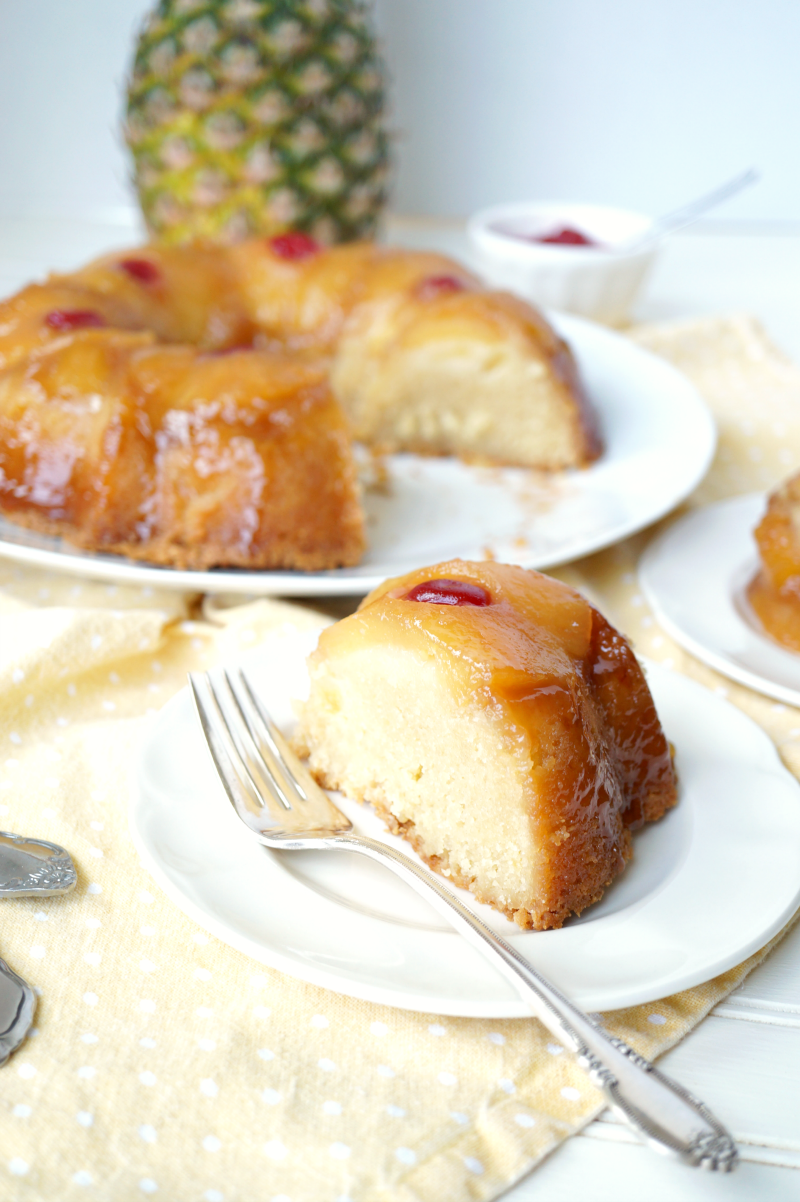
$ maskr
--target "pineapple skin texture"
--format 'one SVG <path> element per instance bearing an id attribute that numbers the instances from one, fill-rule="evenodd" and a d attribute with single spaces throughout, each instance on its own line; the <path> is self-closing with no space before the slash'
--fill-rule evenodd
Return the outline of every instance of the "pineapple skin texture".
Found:
<path id="1" fill-rule="evenodd" d="M 169 244 L 198 239 L 231 242 L 259 234 L 270 236 L 292 229 L 305 231 L 325 245 L 373 236 L 386 198 L 389 151 L 384 123 L 384 69 L 376 50 L 363 0 L 161 0 L 146 22 L 138 42 L 127 97 L 125 137 L 133 156 L 135 185 L 150 234 Z"/>

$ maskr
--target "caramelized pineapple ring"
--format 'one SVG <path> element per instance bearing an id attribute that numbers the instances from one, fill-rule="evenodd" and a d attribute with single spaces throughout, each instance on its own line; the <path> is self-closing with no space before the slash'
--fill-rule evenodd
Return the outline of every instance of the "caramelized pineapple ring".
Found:
<path id="1" fill-rule="evenodd" d="M 754 532 L 763 569 L 747 588 L 747 598 L 766 632 L 781 645 L 800 653 L 800 474 L 786 482 L 770 496 L 765 514 Z"/>

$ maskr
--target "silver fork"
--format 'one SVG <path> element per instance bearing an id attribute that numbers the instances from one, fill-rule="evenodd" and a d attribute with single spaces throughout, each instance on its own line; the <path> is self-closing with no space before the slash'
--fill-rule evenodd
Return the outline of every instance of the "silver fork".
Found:
<path id="1" fill-rule="evenodd" d="M 379 841 L 353 832 L 351 823 L 316 783 L 286 742 L 241 671 L 225 672 L 219 685 L 208 675 L 191 675 L 189 679 L 208 746 L 231 805 L 250 833 L 266 847 L 282 850 L 322 849 L 356 851 L 385 865 L 416 890 L 508 979 L 537 1016 L 575 1055 L 614 1112 L 629 1125 L 645 1143 L 692 1166 L 727 1172 L 735 1168 L 739 1154 L 732 1138 L 707 1107 L 619 1039 L 607 1034 L 508 944 L 462 904 L 447 886 L 404 854 Z"/>

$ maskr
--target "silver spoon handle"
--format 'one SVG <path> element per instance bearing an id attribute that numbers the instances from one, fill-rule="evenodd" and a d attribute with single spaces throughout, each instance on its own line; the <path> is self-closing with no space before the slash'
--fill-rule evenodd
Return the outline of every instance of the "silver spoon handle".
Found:
<path id="1" fill-rule="evenodd" d="M 656 219 L 646 233 L 633 239 L 628 244 L 621 244 L 614 249 L 628 252 L 645 246 L 669 232 L 673 232 L 690 224 L 696 220 L 703 214 L 739 192 L 746 187 L 758 181 L 760 174 L 755 168 L 750 168 L 712 191 L 677 209 Z"/>
<path id="2" fill-rule="evenodd" d="M 33 990 L 4 960 L 0 958 L 0 1067 L 4 1064 L 8 1058 L 23 1041 L 32 1023 L 36 1005 L 36 996 Z"/>
<path id="3" fill-rule="evenodd" d="M 738 1154 L 733 1138 L 704 1105 L 619 1039 L 608 1035 L 509 945 L 461 903 L 446 886 L 404 854 L 376 840 L 349 832 L 320 840 L 321 845 L 359 852 L 387 866 L 427 899 L 470 942 L 507 977 L 545 1025 L 574 1052 L 595 1086 L 603 1092 L 610 1107 L 648 1144 L 691 1165 L 728 1172 L 736 1166 Z"/>

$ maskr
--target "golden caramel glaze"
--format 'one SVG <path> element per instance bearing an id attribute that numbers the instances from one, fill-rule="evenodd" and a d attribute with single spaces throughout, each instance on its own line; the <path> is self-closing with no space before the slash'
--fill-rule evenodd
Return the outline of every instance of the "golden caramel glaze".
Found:
<path id="1" fill-rule="evenodd" d="M 746 596 L 750 606 L 764 632 L 780 645 L 793 652 L 800 653 L 800 577 L 790 578 L 782 588 L 776 589 L 765 572 L 759 572 L 746 588 Z"/>
<path id="2" fill-rule="evenodd" d="M 523 926 L 553 927 L 599 898 L 630 856 L 630 831 L 661 816 L 678 800 L 671 754 L 640 666 L 624 638 L 581 595 L 555 579 L 513 566 L 455 560 L 433 565 L 383 583 L 363 601 L 357 613 L 322 632 L 316 656 L 334 663 L 351 652 L 375 646 L 413 649 L 421 657 L 436 657 L 458 706 L 478 703 L 503 715 L 508 742 L 532 764 L 528 794 L 528 817 L 540 845 L 547 849 L 547 896 L 534 911 L 523 908 L 508 914 Z M 411 588 L 437 578 L 464 581 L 488 590 L 491 605 L 447 605 L 406 599 Z M 380 798 L 367 794 L 388 822 L 406 836 L 434 869 L 442 870 L 441 861 L 427 856 L 412 827 L 399 828 Z M 451 861 L 446 874 L 492 904 L 496 902 L 476 890 Z"/>
<path id="3" fill-rule="evenodd" d="M 66 331 L 48 324 L 49 314 L 93 314 L 101 326 L 125 330 L 148 330 L 161 342 L 191 343 L 207 350 L 250 345 L 256 331 L 246 312 L 230 261 L 215 248 L 200 247 L 189 254 L 184 250 L 149 247 L 108 256 L 71 275 L 52 275 L 45 284 L 33 284 L 0 305 L 0 370 L 20 359 L 57 345 Z M 150 265 L 154 278 L 143 280 L 130 275 L 123 267 L 124 262 L 141 270 Z"/>
<path id="4" fill-rule="evenodd" d="M 242 290 L 237 265 L 222 248 L 200 243 L 189 247 L 147 246 L 126 252 L 109 255 L 66 278 L 89 292 L 123 304 L 138 328 L 149 328 L 162 341 L 194 344 L 206 350 L 250 345 L 257 330 Z"/>
<path id="5" fill-rule="evenodd" d="M 610 772 L 618 779 L 619 807 L 627 827 L 636 828 L 662 814 L 676 799 L 672 759 L 643 672 L 626 640 L 579 593 L 552 577 L 511 565 L 453 560 L 386 581 L 366 597 L 357 610 L 372 620 L 386 613 L 402 628 L 412 629 L 441 646 L 468 689 L 485 688 L 487 697 L 502 696 L 519 728 L 532 740 L 540 740 L 543 715 L 561 713 L 576 703 L 575 686 L 585 683 L 606 724 L 616 733 Z M 451 578 L 477 584 L 489 592 L 493 604 L 484 607 L 429 604 L 406 601 L 403 596 L 416 585 L 435 578 Z M 575 779 L 552 782 L 552 788 L 563 791 L 564 806 L 575 811 L 596 805 L 607 785 L 592 780 L 585 754 L 574 763 Z"/>
<path id="6" fill-rule="evenodd" d="M 770 495 L 765 513 L 754 533 L 761 561 L 761 570 L 750 583 L 746 591 L 748 601 L 764 631 L 778 643 L 790 650 L 800 653 L 800 475 L 796 475 L 784 483 Z"/>
<path id="7" fill-rule="evenodd" d="M 765 513 L 754 533 L 760 557 L 768 579 L 775 589 L 780 589 L 795 577 L 800 590 L 800 473 L 784 483 L 770 495 Z"/>
<path id="8" fill-rule="evenodd" d="M 353 243 L 334 247 L 299 260 L 286 260 L 275 253 L 267 239 L 233 245 L 228 252 L 235 264 L 242 294 L 262 339 L 268 343 L 277 342 L 296 352 L 332 355 L 347 319 L 362 299 L 366 283 L 381 252 L 373 243 Z"/>
<path id="9" fill-rule="evenodd" d="M 0 508 L 14 520 L 85 546 L 186 569 L 220 565 L 256 568 L 287 567 L 312 570 L 357 562 L 364 550 L 363 520 L 350 452 L 350 431 L 321 371 L 293 360 L 245 350 L 219 356 L 180 346 L 158 346 L 150 335 L 93 329 L 66 337 L 54 353 L 43 354 L 0 375 Z"/>
<path id="10" fill-rule="evenodd" d="M 22 362 L 35 359 L 40 355 L 70 344 L 72 331 L 55 328 L 47 323 L 48 314 L 69 312 L 95 315 L 100 325 L 125 331 L 146 330 L 146 323 L 137 320 L 135 312 L 118 296 L 103 297 L 74 283 L 61 283 L 55 280 L 44 285 L 32 284 L 10 299 L 0 303 L 0 372 Z M 155 335 L 149 334 L 150 341 L 155 341 Z"/>

